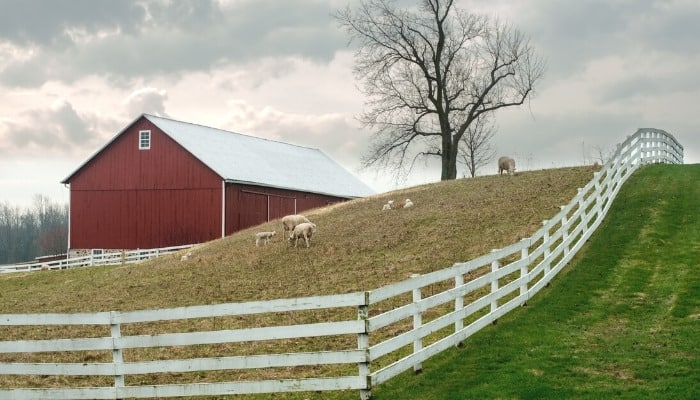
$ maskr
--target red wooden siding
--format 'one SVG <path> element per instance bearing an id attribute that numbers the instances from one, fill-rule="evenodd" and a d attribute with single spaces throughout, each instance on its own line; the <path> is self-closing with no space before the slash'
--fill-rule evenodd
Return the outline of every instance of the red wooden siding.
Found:
<path id="1" fill-rule="evenodd" d="M 105 149 L 86 164 L 70 179 L 71 197 L 71 228 L 70 247 L 74 249 L 84 248 L 125 249 L 162 247 L 174 245 L 198 243 L 221 237 L 221 178 L 144 118 L 140 118 Z M 139 130 L 151 130 L 151 146 L 149 150 L 139 150 Z"/>
<path id="2" fill-rule="evenodd" d="M 71 248 L 81 248 L 128 249 L 165 247 L 174 245 L 199 243 L 221 237 L 220 219 L 221 189 L 203 190 L 156 190 L 80 191 L 71 193 L 71 210 Z"/>
<path id="3" fill-rule="evenodd" d="M 246 228 L 291 214 L 304 212 L 313 208 L 321 207 L 347 199 L 336 197 L 289 190 L 238 184 L 226 184 L 226 236 Z"/>

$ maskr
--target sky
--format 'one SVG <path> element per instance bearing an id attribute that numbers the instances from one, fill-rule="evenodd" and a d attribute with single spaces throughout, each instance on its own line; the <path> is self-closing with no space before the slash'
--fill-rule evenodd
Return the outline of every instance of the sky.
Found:
<path id="1" fill-rule="evenodd" d="M 357 117 L 365 108 L 365 99 L 352 73 L 354 51 L 332 14 L 356 0 L 142 0 L 138 1 L 88 0 L 0 0 L 0 203 L 29 207 L 37 194 L 65 204 L 69 201 L 69 189 L 59 183 L 141 114 L 146 113 L 320 149 L 378 192 L 440 180 L 439 163 L 418 163 L 407 179 L 396 183 L 390 172 L 359 168 L 372 132 L 359 124 Z M 519 171 L 589 164 L 640 128 L 659 128 L 673 134 L 685 149 L 685 163 L 700 163 L 700 3 L 696 0 L 512 0 L 457 0 L 458 7 L 469 12 L 489 15 L 511 24 L 529 37 L 536 52 L 546 60 L 547 68 L 532 97 L 522 106 L 496 112 L 496 131 L 492 144 L 498 155 L 513 155 Z M 479 170 L 479 174 L 496 174 L 496 160 Z M 402 0 L 399 4 L 412 5 L 416 1 Z"/>

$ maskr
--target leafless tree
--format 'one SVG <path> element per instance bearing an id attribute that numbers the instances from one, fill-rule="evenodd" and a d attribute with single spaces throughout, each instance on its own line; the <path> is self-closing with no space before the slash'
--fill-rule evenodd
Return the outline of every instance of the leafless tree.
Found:
<path id="1" fill-rule="evenodd" d="M 363 165 L 391 168 L 398 174 L 409 172 L 418 158 L 440 157 L 442 165 L 441 180 L 456 179 L 459 148 L 463 137 L 474 122 L 502 108 L 521 105 L 533 92 L 544 71 L 544 63 L 525 36 L 510 25 L 486 16 L 469 13 L 455 7 L 452 0 L 420 0 L 417 9 L 398 9 L 392 0 L 362 0 L 356 8 L 348 7 L 335 14 L 336 19 L 358 45 L 355 56 L 354 73 L 367 97 L 366 110 L 359 118 L 363 125 L 373 129 L 374 133 L 368 152 L 363 158 Z"/>
<path id="2" fill-rule="evenodd" d="M 604 165 L 612 155 L 612 151 L 608 150 L 606 150 L 602 147 L 598 145 L 596 145 L 592 147 L 592 148 L 595 153 L 593 157 L 593 161 L 599 165 Z"/>
<path id="3" fill-rule="evenodd" d="M 495 133 L 495 123 L 486 116 L 482 116 L 471 124 L 467 129 L 461 140 L 459 151 L 459 155 L 458 162 L 466 165 L 471 177 L 475 177 L 477 170 L 492 161 L 495 157 L 495 151 L 491 145 L 491 140 Z"/>

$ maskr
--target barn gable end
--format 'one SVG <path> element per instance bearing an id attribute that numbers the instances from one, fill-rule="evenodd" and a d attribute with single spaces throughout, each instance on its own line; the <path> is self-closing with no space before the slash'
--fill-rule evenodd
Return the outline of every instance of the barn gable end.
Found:
<path id="1" fill-rule="evenodd" d="M 192 244 L 216 238 L 221 233 L 221 178 L 195 158 L 149 121 L 141 118 L 127 128 L 106 147 L 92 158 L 70 178 L 70 249 L 127 249 L 164 247 L 176 244 Z M 139 149 L 139 133 L 143 131 L 151 132 L 150 148 L 146 150 Z"/>

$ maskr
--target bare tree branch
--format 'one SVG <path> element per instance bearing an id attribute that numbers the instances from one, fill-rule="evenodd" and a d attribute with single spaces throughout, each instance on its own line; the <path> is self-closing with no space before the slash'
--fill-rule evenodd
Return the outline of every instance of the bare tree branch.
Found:
<path id="1" fill-rule="evenodd" d="M 420 0 L 416 11 L 397 9 L 393 0 L 362 0 L 356 8 L 346 7 L 334 16 L 357 45 L 354 72 L 367 98 L 366 109 L 359 117 L 363 125 L 373 130 L 374 134 L 367 154 L 362 161 L 365 167 L 375 166 L 393 169 L 397 175 L 408 173 L 419 158 L 441 157 L 442 165 L 441 179 L 456 179 L 459 150 L 478 138 L 477 132 L 484 131 L 484 142 L 490 141 L 494 133 L 479 122 L 490 123 L 493 113 L 502 108 L 522 105 L 533 94 L 535 85 L 542 77 L 545 67 L 527 38 L 518 30 L 496 19 L 469 13 L 454 6 L 453 0 Z M 466 150 L 473 175 L 482 161 L 490 155 L 489 143 L 483 143 L 470 150 Z"/>
<path id="2" fill-rule="evenodd" d="M 461 139 L 458 162 L 465 165 L 471 177 L 475 177 L 478 169 L 492 161 L 495 157 L 495 151 L 491 146 L 491 140 L 496 131 L 494 122 L 486 117 L 481 117 L 471 124 Z"/>

